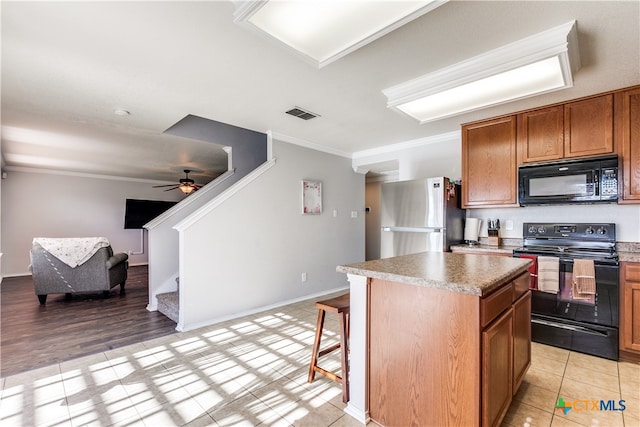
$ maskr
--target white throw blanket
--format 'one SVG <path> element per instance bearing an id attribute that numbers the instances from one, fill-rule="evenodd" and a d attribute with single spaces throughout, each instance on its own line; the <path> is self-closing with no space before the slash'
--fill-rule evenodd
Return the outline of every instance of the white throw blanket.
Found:
<path id="1" fill-rule="evenodd" d="M 106 237 L 87 237 L 85 238 L 34 238 L 32 243 L 38 243 L 41 247 L 66 264 L 74 268 L 82 264 L 91 258 L 99 249 L 111 245 Z"/>

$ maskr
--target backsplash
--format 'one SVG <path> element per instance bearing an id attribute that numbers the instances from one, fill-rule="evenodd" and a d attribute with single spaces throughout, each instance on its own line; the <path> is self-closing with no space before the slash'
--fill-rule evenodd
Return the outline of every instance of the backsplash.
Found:
<path id="1" fill-rule="evenodd" d="M 482 222 L 480 233 L 480 237 L 487 237 L 487 219 L 499 219 L 501 224 L 500 235 L 503 241 L 507 239 L 522 239 L 523 233 L 523 222 L 553 222 L 558 223 L 567 222 L 616 223 L 616 241 L 624 242 L 640 243 L 640 229 L 638 225 L 640 221 L 640 205 L 602 204 L 604 205 L 569 205 L 547 206 L 533 206 L 514 208 L 467 209 L 467 217 L 481 218 Z M 513 224 L 513 230 L 507 230 L 506 226 L 510 220 Z"/>

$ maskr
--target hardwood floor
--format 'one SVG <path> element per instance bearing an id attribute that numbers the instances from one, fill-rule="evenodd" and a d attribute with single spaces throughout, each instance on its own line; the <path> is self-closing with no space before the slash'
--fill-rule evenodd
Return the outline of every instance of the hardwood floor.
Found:
<path id="1" fill-rule="evenodd" d="M 0 323 L 0 376 L 4 377 L 36 368 L 95 353 L 101 352 L 176 332 L 174 322 L 160 313 L 147 311 L 148 297 L 148 266 L 135 266 L 129 268 L 125 294 L 120 296 L 120 286 L 112 289 L 109 298 L 103 299 L 102 294 L 79 294 L 66 301 L 64 294 L 50 294 L 45 305 L 41 305 L 35 295 L 31 276 L 27 276 L 3 279 L 0 289 L 1 302 Z"/>

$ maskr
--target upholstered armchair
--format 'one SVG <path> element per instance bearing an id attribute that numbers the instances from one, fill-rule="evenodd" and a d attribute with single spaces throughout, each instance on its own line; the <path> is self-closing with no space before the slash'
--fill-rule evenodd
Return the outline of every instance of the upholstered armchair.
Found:
<path id="1" fill-rule="evenodd" d="M 111 288 L 120 285 L 120 294 L 124 293 L 128 266 L 128 255 L 124 253 L 115 254 L 107 240 L 103 238 L 86 238 L 81 240 L 88 247 L 86 241 L 93 242 L 89 239 L 99 239 L 92 251 L 86 251 L 85 259 L 69 259 L 68 255 L 71 251 L 60 249 L 59 242 L 66 244 L 73 239 L 34 239 L 30 253 L 31 257 L 30 269 L 32 273 L 35 291 L 41 304 L 46 304 L 47 294 L 62 293 L 69 295 L 75 293 L 102 292 L 104 297 L 109 297 Z M 53 248 L 48 245 L 53 241 L 58 247 Z M 45 249 L 42 245 L 47 246 L 49 250 Z"/>

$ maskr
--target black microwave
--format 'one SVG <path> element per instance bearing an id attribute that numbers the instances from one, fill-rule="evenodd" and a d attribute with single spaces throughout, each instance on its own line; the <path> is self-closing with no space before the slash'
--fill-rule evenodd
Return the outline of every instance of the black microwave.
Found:
<path id="1" fill-rule="evenodd" d="M 523 165 L 518 168 L 519 204 L 522 206 L 535 205 L 585 203 L 607 203 L 618 202 L 618 159 L 617 154 L 599 157 L 556 161 Z"/>

